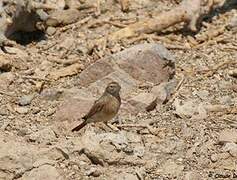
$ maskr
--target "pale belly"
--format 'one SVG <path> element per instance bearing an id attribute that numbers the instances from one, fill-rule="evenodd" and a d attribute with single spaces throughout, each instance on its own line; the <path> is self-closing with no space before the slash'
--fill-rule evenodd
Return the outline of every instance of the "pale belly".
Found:
<path id="1" fill-rule="evenodd" d="M 116 114 L 117 113 L 109 114 L 108 114 L 101 112 L 99 113 L 98 113 L 92 117 L 87 120 L 89 122 L 107 122 L 114 118 Z"/>
<path id="2" fill-rule="evenodd" d="M 95 115 L 88 119 L 87 120 L 88 123 L 93 122 L 107 122 L 114 118 L 118 111 L 120 106 L 120 104 L 117 99 L 113 99 L 113 101 L 109 101 L 111 102 L 106 105 L 106 107 L 105 105 L 101 111 L 96 113 Z"/>

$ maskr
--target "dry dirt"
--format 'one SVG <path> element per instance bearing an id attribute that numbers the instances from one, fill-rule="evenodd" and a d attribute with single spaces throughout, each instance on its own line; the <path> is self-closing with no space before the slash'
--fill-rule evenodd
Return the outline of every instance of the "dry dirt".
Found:
<path id="1" fill-rule="evenodd" d="M 118 3 L 113 0 L 109 0 L 101 4 L 101 14 L 97 15 L 96 10 L 84 10 L 80 19 L 90 17 L 86 23 L 79 26 L 72 26 L 62 32 L 62 27 L 56 27 L 55 35 L 46 35 L 36 40 L 23 45 L 18 44 L 13 48 L 7 48 L 12 54 L 5 54 L 1 51 L 1 56 L 10 61 L 12 68 L 5 67 L 0 76 L 0 135 L 1 139 L 0 156 L 0 178 L 11 179 L 42 179 L 46 177 L 53 179 L 141 179 L 233 179 L 237 178 L 237 149 L 236 145 L 237 141 L 237 129 L 237 79 L 231 75 L 231 71 L 237 68 L 237 28 L 227 26 L 237 15 L 236 6 L 217 10 L 203 20 L 198 33 L 190 33 L 185 27 L 179 26 L 173 27 L 158 34 L 154 33 L 141 38 L 138 37 L 107 45 L 105 50 L 89 52 L 88 47 L 88 41 L 104 36 L 119 29 L 119 25 L 125 25 L 146 17 L 156 16 L 160 12 L 168 10 L 177 5 L 178 1 L 146 0 L 136 0 L 132 1 L 128 12 L 122 12 Z M 153 42 L 164 44 L 176 58 L 176 78 L 183 83 L 169 102 L 150 112 L 140 113 L 136 116 L 125 119 L 118 117 L 123 123 L 148 124 L 157 132 L 152 134 L 147 128 L 131 127 L 122 129 L 120 133 L 105 131 L 94 125 L 79 133 L 60 134 L 52 130 L 55 123 L 55 114 L 65 99 L 68 89 L 75 88 L 79 89 L 78 78 L 80 71 L 85 69 L 91 64 L 107 54 L 112 54 L 137 44 Z M 76 63 L 80 65 L 71 76 L 59 77 L 55 80 L 47 75 L 58 69 Z M 199 41 L 197 45 L 193 45 L 192 37 L 206 37 L 203 41 Z M 223 30 L 211 38 L 204 36 L 219 29 Z M 44 176 L 45 171 L 49 174 Z M 234 132 L 224 132 L 228 130 Z M 92 142 L 82 142 L 87 140 Z M 107 21 L 114 23 L 105 23 Z"/>

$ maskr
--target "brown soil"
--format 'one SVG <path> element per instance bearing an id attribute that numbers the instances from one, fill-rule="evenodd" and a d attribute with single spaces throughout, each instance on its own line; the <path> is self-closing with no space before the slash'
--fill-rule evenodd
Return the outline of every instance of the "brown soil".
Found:
<path id="1" fill-rule="evenodd" d="M 229 156 L 218 142 L 219 133 L 225 129 L 235 129 L 237 125 L 236 107 L 237 103 L 237 79 L 229 75 L 230 71 L 236 68 L 237 31 L 233 28 L 225 28 L 218 35 L 203 40 L 194 45 L 190 39 L 200 37 L 227 26 L 237 12 L 233 7 L 226 9 L 219 9 L 210 16 L 206 17 L 195 35 L 181 26 L 173 27 L 159 34 L 154 33 L 141 38 L 137 37 L 123 40 L 117 43 L 108 44 L 105 50 L 88 52 L 88 42 L 92 40 L 106 35 L 119 29 L 118 24 L 126 25 L 145 17 L 155 16 L 160 12 L 170 9 L 177 5 L 177 1 L 170 1 L 138 0 L 132 1 L 128 12 L 122 12 L 118 3 L 112 0 L 101 4 L 101 14 L 96 17 L 94 11 L 84 11 L 85 16 L 80 19 L 91 16 L 87 23 L 61 31 L 62 27 L 56 27 L 56 33 L 52 36 L 45 35 L 45 39 L 23 45 L 16 45 L 20 52 L 6 56 L 13 62 L 11 72 L 13 76 L 12 81 L 6 89 L 3 83 L 0 95 L 0 120 L 1 134 L 8 140 L 20 141 L 27 145 L 33 145 L 40 148 L 53 146 L 58 143 L 67 146 L 68 137 L 61 135 L 49 143 L 29 141 L 29 136 L 37 131 L 51 126 L 54 120 L 54 115 L 61 103 L 63 98 L 52 100 L 45 99 L 38 93 L 42 84 L 42 89 L 54 89 L 54 93 L 59 89 L 68 89 L 78 86 L 78 74 L 60 78 L 56 80 L 48 79 L 46 75 L 55 70 L 76 62 L 85 68 L 107 54 L 118 52 L 136 44 L 154 42 L 164 44 L 176 58 L 176 76 L 178 80 L 185 79 L 177 93 L 173 102 L 165 104 L 157 110 L 147 113 L 142 113 L 132 119 L 122 119 L 123 122 L 140 124 L 146 121 L 153 122 L 151 126 L 157 131 L 157 135 L 152 135 L 144 128 L 126 128 L 125 131 L 136 133 L 142 139 L 145 148 L 141 160 L 145 160 L 146 164 L 132 163 L 116 164 L 100 166 L 83 159 L 80 154 L 73 155 L 74 159 L 57 160 L 54 165 L 60 173 L 64 175 L 66 179 L 112 179 L 111 177 L 119 177 L 122 173 L 134 174 L 136 178 L 153 179 L 183 179 L 192 173 L 200 174 L 203 179 L 232 179 L 237 178 L 235 157 Z M 175 105 L 178 99 L 183 103 L 193 102 L 197 108 L 207 104 L 214 105 L 222 105 L 227 108 L 211 111 L 203 118 L 198 114 L 187 115 L 192 110 L 188 109 L 176 114 Z M 19 106 L 19 100 L 23 95 L 36 95 L 28 106 Z M 87 175 L 90 168 L 99 170 L 99 177 L 95 177 L 97 172 Z M 71 135 L 75 138 L 81 137 L 83 133 Z M 228 158 L 221 158 L 223 153 L 227 154 Z M 212 159 L 215 153 L 217 160 Z M 86 164 L 79 164 L 82 160 Z M 40 80 L 33 77 L 40 77 Z M 125 176 L 128 180 L 130 176 Z M 103 22 L 108 20 L 110 23 Z"/>

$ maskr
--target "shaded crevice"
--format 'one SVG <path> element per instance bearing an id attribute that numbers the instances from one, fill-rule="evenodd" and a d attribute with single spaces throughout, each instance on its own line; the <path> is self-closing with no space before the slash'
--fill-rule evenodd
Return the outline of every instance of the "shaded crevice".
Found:
<path id="1" fill-rule="evenodd" d="M 4 7 L 3 15 L 0 19 L 0 36 L 1 34 L 0 41 L 4 42 L 8 40 L 14 41 L 22 45 L 26 45 L 33 42 L 38 42 L 42 40 L 46 39 L 46 37 L 44 33 L 45 28 L 44 25 L 44 21 L 41 19 L 39 13 L 43 10 L 38 9 L 33 6 L 31 6 L 27 3 L 22 3 L 24 4 L 19 3 L 13 6 L 15 8 L 11 8 L 10 2 L 8 7 Z M 2 7 L 3 9 L 3 4 Z"/>
<path id="2" fill-rule="evenodd" d="M 11 40 L 12 40 L 22 45 L 26 45 L 33 42 L 38 42 L 42 40 L 45 40 L 46 38 L 45 33 L 42 31 L 36 30 L 38 31 L 29 32 L 21 31 L 17 31 L 12 34 L 7 38 Z"/>

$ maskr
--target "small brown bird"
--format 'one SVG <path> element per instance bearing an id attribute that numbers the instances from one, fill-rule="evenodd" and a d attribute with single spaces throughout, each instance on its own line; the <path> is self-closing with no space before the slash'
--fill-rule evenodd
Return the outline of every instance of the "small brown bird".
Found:
<path id="1" fill-rule="evenodd" d="M 113 118 L 114 118 L 117 113 L 119 109 L 121 104 L 121 100 L 119 92 L 120 92 L 121 86 L 116 82 L 112 82 L 108 84 L 102 96 L 97 100 L 96 100 L 94 104 L 90 110 L 82 119 L 84 120 L 81 124 L 71 130 L 73 131 L 71 132 L 78 131 L 83 128 L 83 127 L 89 123 L 94 122 L 104 122 L 106 123 Z"/>

